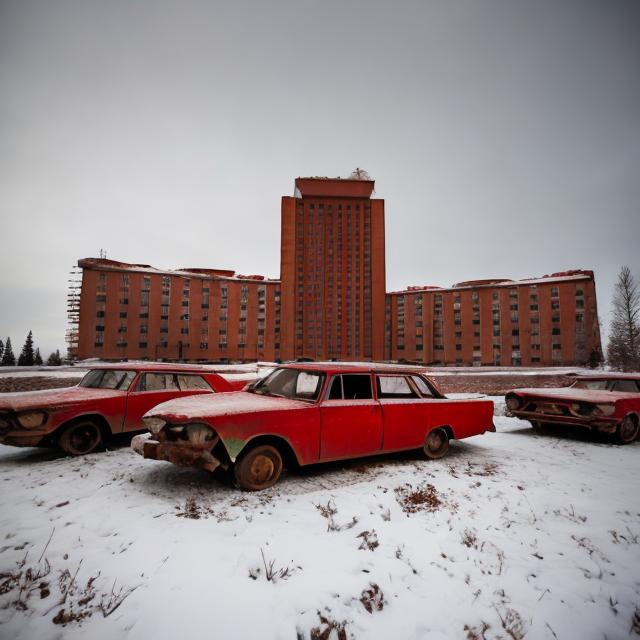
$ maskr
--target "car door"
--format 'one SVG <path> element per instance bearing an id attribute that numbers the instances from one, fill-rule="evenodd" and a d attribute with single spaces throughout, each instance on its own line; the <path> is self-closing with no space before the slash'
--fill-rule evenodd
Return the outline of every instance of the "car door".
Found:
<path id="1" fill-rule="evenodd" d="M 379 403 L 373 398 L 372 387 L 372 378 L 370 374 L 342 374 L 333 376 L 329 383 L 327 394 L 321 405 L 321 444 L 320 459 L 327 460 L 364 455 L 380 451 L 382 446 L 383 426 L 382 413 Z"/>
<path id="2" fill-rule="evenodd" d="M 384 424 L 384 430 L 383 449 L 389 451 L 419 447 L 424 438 L 425 430 L 425 424 L 424 415 L 427 411 L 426 401 L 420 397 L 415 387 L 415 381 L 412 385 L 408 376 L 399 374 L 375 374 L 376 394 L 382 409 Z"/>
<path id="3" fill-rule="evenodd" d="M 142 416 L 152 408 L 161 403 L 183 395 L 189 395 L 181 391 L 178 381 L 178 374 L 167 372 L 142 372 L 136 384 L 128 394 L 124 431 L 143 430 Z"/>

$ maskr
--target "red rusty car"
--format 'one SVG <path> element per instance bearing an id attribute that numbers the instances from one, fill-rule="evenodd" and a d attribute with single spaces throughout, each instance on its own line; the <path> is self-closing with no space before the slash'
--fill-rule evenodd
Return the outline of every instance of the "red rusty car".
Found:
<path id="1" fill-rule="evenodd" d="M 0 443 L 17 446 L 57 446 L 69 454 L 80 455 L 93 451 L 113 434 L 143 430 L 142 416 L 155 405 L 182 396 L 234 391 L 245 386 L 247 381 L 229 382 L 209 368 L 201 366 L 137 363 L 119 363 L 97 366 L 89 370 L 77 386 L 49 390 L 0 394 Z"/>
<path id="2" fill-rule="evenodd" d="M 454 400 L 445 397 L 431 380 L 407 367 L 383 368 L 372 365 L 320 364 L 300 363 L 279 367 L 265 378 L 254 383 L 244 392 L 170 401 L 148 412 L 142 420 L 152 434 L 136 436 L 131 447 L 145 457 L 213 471 L 217 469 L 232 470 L 236 483 L 245 490 L 259 490 L 271 486 L 278 481 L 284 466 L 302 465 L 421 448 L 429 459 L 440 458 L 448 452 L 450 438 L 459 439 L 495 430 L 493 423 L 493 402 L 485 400 Z"/>
<path id="3" fill-rule="evenodd" d="M 614 435 L 618 444 L 628 444 L 636 440 L 640 431 L 640 374 L 598 374 L 578 375 L 572 385 L 562 388 L 531 388 L 515 389 L 507 393 L 505 397 L 507 407 L 513 416 L 530 421 L 533 427 L 539 429 L 548 424 L 566 424 L 575 425 Z"/>

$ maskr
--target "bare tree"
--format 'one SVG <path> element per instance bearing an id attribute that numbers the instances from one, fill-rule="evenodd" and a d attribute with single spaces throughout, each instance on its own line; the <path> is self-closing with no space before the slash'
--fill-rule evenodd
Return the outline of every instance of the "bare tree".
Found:
<path id="1" fill-rule="evenodd" d="M 640 292 L 628 266 L 623 266 L 618 276 L 618 280 L 615 286 L 613 301 L 613 316 L 609 341 L 607 351 L 607 360 L 612 367 L 626 371 L 640 370 Z"/>

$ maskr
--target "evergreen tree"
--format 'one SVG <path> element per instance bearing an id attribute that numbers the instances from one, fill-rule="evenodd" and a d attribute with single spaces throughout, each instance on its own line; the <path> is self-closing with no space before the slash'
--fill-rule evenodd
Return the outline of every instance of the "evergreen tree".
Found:
<path id="1" fill-rule="evenodd" d="M 24 345 L 18 359 L 18 366 L 33 366 L 34 362 L 34 355 L 33 340 L 32 331 L 30 330 L 27 337 Z"/>
<path id="2" fill-rule="evenodd" d="M 4 348 L 2 359 L 0 363 L 1 366 L 15 366 L 15 356 L 13 352 L 10 337 L 8 337 L 6 342 Z"/>
<path id="3" fill-rule="evenodd" d="M 43 361 L 40 352 L 39 348 L 36 348 L 34 356 L 34 365 L 39 366 L 43 365 Z"/>
<path id="4" fill-rule="evenodd" d="M 59 349 L 55 349 L 57 350 L 49 355 L 47 362 L 47 366 L 61 366 L 62 362 L 60 354 Z"/>
<path id="5" fill-rule="evenodd" d="M 607 360 L 613 368 L 628 371 L 640 370 L 640 292 L 629 268 L 625 266 L 621 270 L 614 290 L 612 319 L 609 343 L 607 349 Z"/>
<path id="6" fill-rule="evenodd" d="M 0 362 L 1 362 L 4 350 L 4 344 L 2 340 L 0 340 Z"/>

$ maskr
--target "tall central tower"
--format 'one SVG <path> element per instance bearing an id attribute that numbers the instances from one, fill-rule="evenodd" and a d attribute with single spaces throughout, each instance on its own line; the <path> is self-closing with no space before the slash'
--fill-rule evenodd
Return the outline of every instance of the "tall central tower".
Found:
<path id="1" fill-rule="evenodd" d="M 282 298 L 281 315 L 281 354 L 284 359 L 296 358 L 358 360 L 379 360 L 384 358 L 385 281 L 384 200 L 371 198 L 375 181 L 362 179 L 296 178 L 295 195 L 282 197 L 281 260 Z"/>

